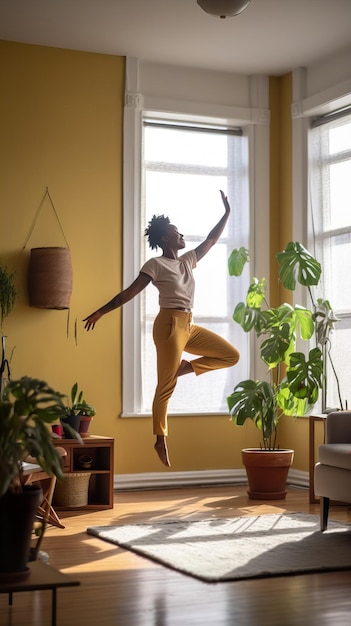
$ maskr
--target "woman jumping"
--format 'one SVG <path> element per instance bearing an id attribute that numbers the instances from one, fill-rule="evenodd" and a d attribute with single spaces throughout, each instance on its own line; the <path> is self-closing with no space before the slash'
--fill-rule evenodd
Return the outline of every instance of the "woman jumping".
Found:
<path id="1" fill-rule="evenodd" d="M 167 412 L 168 404 L 176 385 L 177 377 L 194 372 L 196 376 L 217 369 L 234 366 L 238 361 L 240 356 L 237 349 L 220 336 L 192 323 L 192 313 L 195 284 L 192 270 L 217 241 L 222 233 L 230 215 L 230 205 L 223 191 L 220 191 L 225 211 L 222 217 L 203 242 L 194 249 L 179 256 L 178 252 L 185 247 L 184 238 L 175 225 L 171 224 L 169 218 L 162 215 L 152 217 L 145 231 L 151 249 L 162 248 L 162 255 L 148 260 L 141 268 L 138 276 L 130 286 L 120 292 L 106 304 L 84 319 L 86 330 L 93 329 L 97 321 L 105 314 L 124 305 L 138 294 L 152 281 L 159 291 L 159 312 L 154 321 L 153 335 L 157 356 L 157 384 L 152 405 L 153 425 L 153 432 L 156 436 L 155 449 L 162 463 L 166 466 L 170 466 L 166 438 L 168 434 Z M 189 361 L 182 359 L 183 352 L 201 356 Z"/>

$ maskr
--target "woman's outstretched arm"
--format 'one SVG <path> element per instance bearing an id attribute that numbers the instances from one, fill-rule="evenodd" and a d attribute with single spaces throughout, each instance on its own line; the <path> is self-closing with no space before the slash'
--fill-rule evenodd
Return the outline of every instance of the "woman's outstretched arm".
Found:
<path id="1" fill-rule="evenodd" d="M 227 222 L 231 211 L 229 203 L 227 197 L 221 189 L 220 192 L 225 210 L 225 213 L 216 225 L 210 232 L 204 241 L 195 249 L 197 260 L 200 260 L 212 247 L 217 241 L 222 233 Z"/>
<path id="2" fill-rule="evenodd" d="M 149 283 L 152 278 L 145 273 L 141 272 L 131 285 L 119 293 L 107 303 L 103 306 L 82 320 L 84 321 L 86 330 L 94 329 L 96 322 L 105 314 L 124 305 L 127 302 L 132 299 L 142 291 Z"/>

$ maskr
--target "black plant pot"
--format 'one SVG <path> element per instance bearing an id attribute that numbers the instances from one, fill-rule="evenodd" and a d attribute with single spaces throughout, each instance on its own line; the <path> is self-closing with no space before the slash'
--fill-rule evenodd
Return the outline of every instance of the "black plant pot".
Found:
<path id="1" fill-rule="evenodd" d="M 29 559 L 31 542 L 34 523 L 37 511 L 43 497 L 42 489 L 38 486 L 25 486 L 22 493 L 15 493 L 8 492 L 0 498 L 0 578 L 5 578 L 9 580 L 13 577 L 25 576 L 29 571 L 27 566 Z"/>
<path id="2" fill-rule="evenodd" d="M 77 432 L 79 432 L 80 423 L 81 419 L 81 415 L 77 414 L 79 415 L 73 415 L 62 418 L 61 419 L 61 423 L 63 428 L 64 436 L 67 438 L 72 438 L 72 434 L 70 430 L 70 428 Z"/>

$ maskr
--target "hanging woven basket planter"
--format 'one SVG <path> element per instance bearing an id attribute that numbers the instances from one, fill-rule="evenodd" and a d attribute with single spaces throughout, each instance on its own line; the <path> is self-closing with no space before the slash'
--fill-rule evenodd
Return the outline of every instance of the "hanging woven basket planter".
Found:
<path id="1" fill-rule="evenodd" d="M 71 258 L 70 249 L 65 247 L 44 247 L 31 249 L 28 276 L 28 289 L 30 306 L 45 309 L 69 309 L 73 283 Z"/>

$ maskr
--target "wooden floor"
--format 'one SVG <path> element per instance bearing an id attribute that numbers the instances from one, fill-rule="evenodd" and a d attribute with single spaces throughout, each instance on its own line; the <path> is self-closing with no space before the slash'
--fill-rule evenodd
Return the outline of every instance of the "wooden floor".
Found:
<path id="1" fill-rule="evenodd" d="M 348 626 L 351 622 L 351 571 L 275 578 L 237 582 L 205 583 L 173 571 L 134 554 L 89 536 L 85 533 L 87 526 L 171 519 L 183 519 L 192 520 L 273 513 L 282 513 L 287 511 L 319 513 L 319 505 L 309 505 L 308 490 L 290 489 L 285 501 L 267 502 L 248 500 L 245 485 L 160 491 L 124 492 L 115 493 L 115 509 L 101 512 L 60 512 L 66 529 L 49 527 L 41 547 L 49 554 L 51 565 L 81 580 L 81 587 L 57 590 L 57 626 L 286 626 Z M 8 607 L 6 595 L 0 595 L 0 626 L 49 626 L 51 622 L 51 592 L 47 591 L 15 594 L 13 606 Z M 336 506 L 331 508 L 330 518 L 351 523 L 351 508 Z"/>

